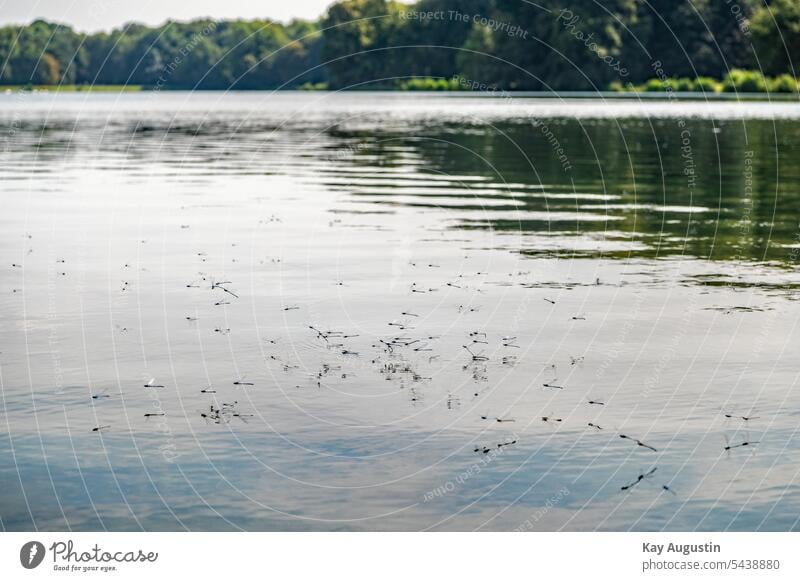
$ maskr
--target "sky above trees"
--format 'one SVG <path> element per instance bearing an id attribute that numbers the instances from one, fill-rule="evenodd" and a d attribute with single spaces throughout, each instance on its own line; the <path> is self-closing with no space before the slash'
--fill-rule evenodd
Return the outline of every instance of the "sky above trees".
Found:
<path id="1" fill-rule="evenodd" d="M 202 18 L 225 19 L 251 19 L 266 18 L 286 22 L 294 18 L 317 19 L 334 0 L 223 0 L 139 0 L 135 2 L 128 0 L 0 0 L 0 26 L 8 24 L 25 24 L 40 19 L 68 24 L 79 31 L 94 32 L 102 30 L 107 31 L 131 21 L 140 22 L 151 25 L 161 24 L 168 19 L 187 20 Z"/>

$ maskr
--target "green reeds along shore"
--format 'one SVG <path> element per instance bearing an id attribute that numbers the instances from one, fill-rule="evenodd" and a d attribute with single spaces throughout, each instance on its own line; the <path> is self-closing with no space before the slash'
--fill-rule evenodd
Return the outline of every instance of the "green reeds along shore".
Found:
<path id="1" fill-rule="evenodd" d="M 664 92 L 668 91 L 681 92 L 716 93 L 780 93 L 785 94 L 798 93 L 798 80 L 790 75 L 786 74 L 773 77 L 768 77 L 757 71 L 732 69 L 723 79 L 719 80 L 708 77 L 686 78 L 653 78 L 640 85 L 616 82 L 610 83 L 609 90 L 623 92 Z"/>
<path id="2" fill-rule="evenodd" d="M 0 91 L 7 93 L 24 91 L 35 92 L 138 92 L 144 88 L 140 85 L 76 85 L 10 85 L 0 86 Z"/>
<path id="3" fill-rule="evenodd" d="M 800 84 L 796 78 L 787 74 L 771 77 L 766 76 L 757 71 L 733 69 L 722 80 L 709 77 L 652 78 L 640 84 L 613 82 L 606 88 L 612 92 L 631 93 L 660 93 L 671 92 L 716 94 L 729 93 L 741 93 L 784 94 L 782 95 L 800 94 Z M 493 85 L 472 85 L 459 75 L 451 78 L 418 77 L 400 81 L 391 86 L 384 86 L 384 90 L 415 91 L 480 91 L 501 92 Z M 38 92 L 135 92 L 149 90 L 143 85 L 94 85 L 67 84 L 63 85 L 0 85 L 0 91 L 7 93 L 23 91 Z M 302 90 L 312 91 L 329 89 L 328 83 L 306 83 L 296 88 Z"/>
<path id="4" fill-rule="evenodd" d="M 797 78 L 787 74 L 771 77 L 765 76 L 757 71 L 734 69 L 721 79 L 702 76 L 694 78 L 683 77 L 679 78 L 652 78 L 640 84 L 613 82 L 608 86 L 608 90 L 616 92 L 633 93 L 652 93 L 675 92 L 716 94 L 731 93 L 797 94 L 800 90 Z M 501 92 L 496 87 L 489 85 L 475 86 L 458 75 L 451 78 L 439 78 L 423 77 L 408 79 L 397 83 L 393 89 L 404 91 L 467 91 L 471 90 Z"/>

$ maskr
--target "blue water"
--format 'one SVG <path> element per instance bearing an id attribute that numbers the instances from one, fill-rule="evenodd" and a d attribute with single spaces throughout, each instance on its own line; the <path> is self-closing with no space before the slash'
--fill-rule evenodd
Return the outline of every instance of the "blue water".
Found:
<path id="1" fill-rule="evenodd" d="M 0 526 L 5 530 L 790 530 L 798 529 L 797 316 L 799 303 L 796 140 L 800 133 L 800 107 L 793 103 L 648 102 L 380 94 L 169 93 L 165 94 L 13 94 L 1 96 L 3 211 L 0 215 Z"/>

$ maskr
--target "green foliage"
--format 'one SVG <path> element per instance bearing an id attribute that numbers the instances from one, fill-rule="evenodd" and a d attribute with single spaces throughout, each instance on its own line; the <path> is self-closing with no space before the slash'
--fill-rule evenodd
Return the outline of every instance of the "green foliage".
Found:
<path id="1" fill-rule="evenodd" d="M 693 80 L 693 86 L 691 90 L 695 92 L 706 93 L 714 93 L 721 92 L 722 88 L 722 84 L 718 81 L 709 77 L 699 77 Z"/>
<path id="2" fill-rule="evenodd" d="M 312 83 L 308 82 L 299 86 L 297 90 L 310 91 L 325 91 L 329 88 L 327 83 Z"/>
<path id="3" fill-rule="evenodd" d="M 68 27 L 39 20 L 25 26 L 0 27 L 0 85 L 139 85 L 146 89 L 183 89 L 374 88 L 417 90 L 447 90 L 457 75 L 471 86 L 490 86 L 502 90 L 595 90 L 613 86 L 613 90 L 678 91 L 796 92 L 797 86 L 792 63 L 800 59 L 800 0 L 647 0 L 544 0 L 535 3 L 516 0 L 419 0 L 412 5 L 390 0 L 343 0 L 332 4 L 318 22 L 297 20 L 284 24 L 267 20 L 167 22 L 155 27 L 132 23 L 107 33 L 85 35 Z M 762 70 L 770 79 L 748 70 Z"/>
<path id="4" fill-rule="evenodd" d="M 85 70 L 87 55 L 81 44 L 84 36 L 75 33 L 69 28 L 39 20 L 27 26 L 11 26 L 0 28 L 0 84 L 32 84 L 39 85 L 56 84 L 61 82 L 74 83 Z"/>
<path id="5" fill-rule="evenodd" d="M 768 6 L 763 6 L 754 13 L 750 24 L 753 42 L 758 56 L 758 65 L 767 74 L 780 74 L 792 71 L 792 65 L 797 62 L 800 57 L 800 3 L 796 0 L 772 0 Z"/>
<path id="6" fill-rule="evenodd" d="M 760 72 L 734 69 L 721 81 L 708 77 L 668 79 L 652 78 L 640 85 L 613 83 L 608 86 L 610 91 L 651 92 L 679 91 L 705 93 L 735 92 L 742 93 L 798 93 L 798 81 L 790 75 L 782 75 L 774 78 L 764 77 Z"/>
<path id="7" fill-rule="evenodd" d="M 648 92 L 660 92 L 667 91 L 671 85 L 668 81 L 663 81 L 659 79 L 654 78 L 647 81 L 642 88 L 643 91 Z"/>
<path id="8" fill-rule="evenodd" d="M 297 20 L 285 25 L 266 20 L 226 21 L 197 20 L 184 23 L 170 21 L 158 27 L 149 27 L 133 23 L 107 33 L 84 35 L 64 26 L 38 20 L 24 27 L 14 26 L 0 29 L 0 66 L 0 85 L 139 85 L 149 89 L 194 88 L 237 89 L 295 87 L 307 83 L 326 82 L 325 69 L 319 65 L 322 36 L 315 23 Z"/>
<path id="9" fill-rule="evenodd" d="M 674 90 L 681 92 L 690 92 L 694 90 L 694 80 L 684 77 L 677 79 L 673 83 Z"/>
<path id="10" fill-rule="evenodd" d="M 798 93 L 798 84 L 797 79 L 788 74 L 784 74 L 769 80 L 768 84 L 770 92 L 777 93 Z"/>
<path id="11" fill-rule="evenodd" d="M 509 90 L 596 90 L 610 85 L 623 86 L 644 82 L 654 76 L 653 66 L 656 61 L 667 76 L 678 79 L 674 90 L 696 90 L 698 77 L 723 77 L 729 69 L 755 66 L 749 35 L 749 21 L 761 0 L 737 0 L 735 9 L 730 3 L 717 0 L 603 0 L 551 0 L 535 3 L 512 0 L 421 0 L 412 5 L 398 5 L 387 0 L 348 0 L 332 5 L 324 22 L 325 55 L 332 87 L 378 86 L 397 76 L 451 77 L 457 74 L 474 82 Z M 706 90 L 717 89 L 709 79 L 698 85 Z M 649 90 L 665 90 L 662 85 Z"/>
<path id="12" fill-rule="evenodd" d="M 423 78 L 413 78 L 399 83 L 398 88 L 405 91 L 451 91 L 466 90 L 460 84 L 458 79 L 452 78 L 448 79 L 442 78 L 437 78 L 425 77 Z"/>
<path id="13" fill-rule="evenodd" d="M 348 0 L 330 6 L 322 27 L 326 30 L 322 58 L 329 72 L 332 88 L 371 88 L 393 85 L 393 79 L 398 76 L 396 62 L 398 57 L 391 52 L 403 53 L 402 49 L 392 48 L 401 45 L 399 33 L 402 27 L 400 14 L 405 10 L 405 6 L 382 0 Z M 365 87 L 363 83 L 371 83 L 370 87 Z"/>
<path id="14" fill-rule="evenodd" d="M 722 81 L 724 92 L 729 92 L 760 93 L 768 91 L 768 85 L 767 80 L 760 72 L 754 71 L 748 71 L 737 69 L 730 71 Z"/>

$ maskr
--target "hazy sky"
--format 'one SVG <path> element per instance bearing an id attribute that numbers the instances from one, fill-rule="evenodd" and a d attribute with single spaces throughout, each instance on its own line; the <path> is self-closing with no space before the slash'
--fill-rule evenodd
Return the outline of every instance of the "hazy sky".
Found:
<path id="1" fill-rule="evenodd" d="M 0 0 L 0 25 L 12 23 L 28 23 L 37 17 L 69 24 L 81 31 L 107 30 L 129 21 L 136 21 L 148 24 L 158 24 L 168 19 L 183 20 L 209 16 L 220 19 L 227 18 L 248 18 L 265 17 L 285 21 L 295 18 L 316 18 L 335 0 Z"/>

